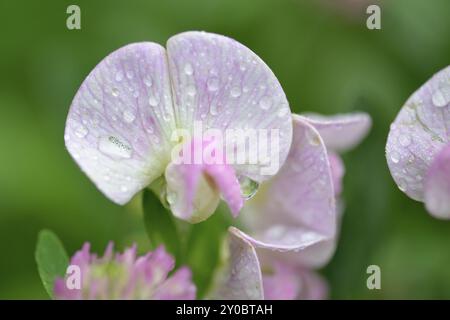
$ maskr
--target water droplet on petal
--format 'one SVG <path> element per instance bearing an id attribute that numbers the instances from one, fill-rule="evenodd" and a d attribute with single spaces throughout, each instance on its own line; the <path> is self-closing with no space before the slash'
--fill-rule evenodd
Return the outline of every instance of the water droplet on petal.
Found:
<path id="1" fill-rule="evenodd" d="M 395 151 L 392 151 L 390 157 L 392 162 L 395 164 L 399 163 L 400 159 L 400 155 Z"/>
<path id="2" fill-rule="evenodd" d="M 271 97 L 265 96 L 260 99 L 259 104 L 260 108 L 264 110 L 267 110 L 271 107 L 272 103 L 272 102 L 270 98 Z"/>
<path id="3" fill-rule="evenodd" d="M 115 76 L 115 80 L 118 82 L 122 81 L 123 77 L 123 75 L 122 71 L 118 71 Z"/>
<path id="4" fill-rule="evenodd" d="M 433 104 L 437 107 L 445 107 L 450 101 L 450 83 L 441 82 L 438 88 L 433 92 L 432 96 L 432 100 Z"/>
<path id="5" fill-rule="evenodd" d="M 87 128 L 85 126 L 81 125 L 79 126 L 75 129 L 75 135 L 80 138 L 84 138 L 88 133 L 89 132 Z"/>
<path id="6" fill-rule="evenodd" d="M 194 85 L 189 85 L 188 87 L 187 85 L 186 92 L 187 94 L 192 97 L 196 95 L 196 89 Z"/>
<path id="7" fill-rule="evenodd" d="M 98 147 L 101 152 L 111 157 L 116 158 L 130 158 L 132 154 L 132 148 L 122 139 L 112 135 L 110 136 L 105 136 L 100 138 Z"/>
<path id="8" fill-rule="evenodd" d="M 134 76 L 134 75 L 133 71 L 130 70 L 126 72 L 126 75 L 128 79 L 132 79 Z"/>
<path id="9" fill-rule="evenodd" d="M 149 98 L 149 105 L 153 107 L 156 107 L 159 103 L 159 98 L 158 98 L 155 96 L 151 95 Z"/>
<path id="10" fill-rule="evenodd" d="M 128 187 L 127 187 L 123 185 L 123 186 L 120 187 L 120 191 L 123 192 L 127 192 L 128 191 Z"/>
<path id="11" fill-rule="evenodd" d="M 398 141 L 401 146 L 406 147 L 410 145 L 411 141 L 410 137 L 407 135 L 400 135 L 398 139 Z"/>
<path id="12" fill-rule="evenodd" d="M 186 63 L 184 67 L 184 71 L 186 75 L 192 75 L 194 71 L 192 65 L 190 63 Z"/>
<path id="13" fill-rule="evenodd" d="M 123 115 L 124 121 L 128 123 L 132 123 L 135 119 L 136 117 L 132 110 L 128 109 L 127 109 L 123 111 Z"/>
<path id="14" fill-rule="evenodd" d="M 256 193 L 259 187 L 259 183 L 245 176 L 238 176 L 238 180 L 240 185 L 242 195 L 246 201 L 253 197 Z"/>
<path id="15" fill-rule="evenodd" d="M 146 75 L 143 80 L 144 84 L 148 87 L 151 87 L 153 83 L 152 77 L 150 75 Z"/>
<path id="16" fill-rule="evenodd" d="M 114 88 L 111 89 L 111 93 L 114 97 L 118 97 L 119 95 L 119 91 L 118 89 L 114 87 Z"/>
<path id="17" fill-rule="evenodd" d="M 168 193 L 167 191 L 166 200 L 169 205 L 170 205 L 174 204 L 177 198 L 177 194 L 175 192 L 171 191 L 169 191 Z"/>
<path id="18" fill-rule="evenodd" d="M 207 80 L 207 86 L 208 90 L 214 92 L 212 91 L 217 91 L 219 87 L 219 81 L 216 77 L 212 77 Z"/>
<path id="19" fill-rule="evenodd" d="M 239 86 L 235 86 L 231 88 L 230 95 L 234 98 L 238 98 L 241 94 L 241 88 Z"/>

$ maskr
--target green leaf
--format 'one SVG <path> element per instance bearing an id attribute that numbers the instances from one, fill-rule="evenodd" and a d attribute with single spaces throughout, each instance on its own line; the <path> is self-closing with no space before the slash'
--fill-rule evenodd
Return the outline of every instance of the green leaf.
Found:
<path id="1" fill-rule="evenodd" d="M 186 247 L 186 262 L 193 272 L 193 279 L 197 287 L 197 294 L 199 299 L 203 298 L 208 289 L 213 279 L 214 273 L 220 261 L 220 255 L 224 239 L 227 233 L 228 228 L 232 223 L 229 212 L 221 204 L 214 214 L 210 216 L 207 220 L 191 226 Z"/>
<path id="2" fill-rule="evenodd" d="M 163 206 L 160 200 L 153 191 L 145 190 L 143 196 L 143 207 L 145 227 L 153 249 L 154 249 L 160 245 L 164 245 L 167 251 L 174 255 L 178 259 L 180 256 L 180 240 L 173 216 L 170 211 Z"/>
<path id="3" fill-rule="evenodd" d="M 55 234 L 48 230 L 43 230 L 39 232 L 37 244 L 35 253 L 35 257 L 38 267 L 39 274 L 45 288 L 50 297 L 53 298 L 53 292 L 54 282 L 57 277 L 64 277 L 69 261 L 68 256 L 61 242 Z"/>

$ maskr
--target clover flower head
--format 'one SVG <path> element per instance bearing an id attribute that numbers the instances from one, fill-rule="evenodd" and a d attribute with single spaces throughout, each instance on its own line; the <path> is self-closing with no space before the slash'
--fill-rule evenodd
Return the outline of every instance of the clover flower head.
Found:
<path id="1" fill-rule="evenodd" d="M 76 252 L 70 261 L 70 265 L 79 268 L 80 273 L 79 288 L 75 283 L 69 284 L 71 275 L 55 279 L 54 292 L 56 299 L 75 299 L 79 300 L 96 299 L 150 299 L 161 300 L 195 299 L 196 288 L 191 279 L 191 271 L 186 267 L 182 267 L 169 276 L 170 272 L 174 269 L 174 260 L 165 250 L 162 246 L 140 257 L 136 257 L 136 246 L 129 247 L 121 254 L 113 254 L 113 243 L 109 244 L 103 257 L 99 257 L 95 254 L 90 253 L 90 243 L 85 243 L 80 251 Z"/>
<path id="2" fill-rule="evenodd" d="M 399 189 L 411 198 L 415 200 L 424 202 L 426 208 L 430 214 L 436 217 L 446 219 L 450 219 L 450 135 L 450 66 L 448 66 L 437 73 L 416 91 L 408 99 L 391 125 L 386 147 L 386 157 L 391 174 Z"/>

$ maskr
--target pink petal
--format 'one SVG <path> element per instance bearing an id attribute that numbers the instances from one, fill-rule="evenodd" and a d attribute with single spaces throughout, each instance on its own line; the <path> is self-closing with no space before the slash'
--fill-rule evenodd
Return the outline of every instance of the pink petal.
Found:
<path id="1" fill-rule="evenodd" d="M 172 213 L 179 218 L 185 220 L 196 223 L 205 220 L 214 212 L 218 205 L 221 195 L 235 217 L 238 215 L 244 201 L 242 196 L 239 182 L 232 166 L 226 164 L 224 156 L 216 149 L 213 151 L 219 154 L 217 159 L 221 159 L 219 163 L 209 163 L 202 161 L 198 164 L 191 161 L 197 157 L 194 153 L 203 151 L 209 143 L 195 139 L 191 142 L 187 142 L 187 147 L 191 149 L 192 155 L 191 159 L 184 159 L 184 162 L 172 162 L 167 166 L 165 174 L 167 185 L 167 197 Z"/>
<path id="2" fill-rule="evenodd" d="M 178 122 L 187 129 L 191 129 L 195 121 L 201 121 L 205 128 L 213 128 L 224 130 L 228 128 L 253 129 L 278 130 L 279 146 L 279 153 L 272 149 L 269 158 L 281 166 L 287 156 L 291 142 L 292 134 L 292 125 L 289 106 L 281 86 L 273 73 L 265 63 L 251 50 L 234 40 L 220 35 L 202 32 L 186 32 L 173 36 L 167 43 L 170 70 L 173 86 L 175 108 Z M 238 173 L 249 177 L 256 181 L 262 181 L 269 177 L 260 171 L 262 164 L 254 165 L 244 164 L 236 167 Z"/>
<path id="3" fill-rule="evenodd" d="M 293 300 L 297 298 L 301 290 L 302 283 L 299 274 L 295 269 L 288 265 L 281 263 L 275 263 L 273 274 L 267 275 L 263 275 L 264 293 L 265 299 L 270 300 Z"/>
<path id="4" fill-rule="evenodd" d="M 241 237 L 236 228 L 230 226 L 229 233 L 229 243 L 230 263 L 223 278 L 220 280 L 218 289 L 215 293 L 215 298 L 219 299 L 242 300 L 250 299 L 255 300 L 264 299 L 261 271 L 257 255 L 253 246 L 248 241 Z"/>
<path id="5" fill-rule="evenodd" d="M 194 300 L 196 296 L 196 287 L 192 283 L 192 275 L 190 270 L 186 267 L 182 267 L 174 273 L 170 278 L 166 280 L 162 286 L 155 292 L 153 299 L 166 300 Z"/>
<path id="6" fill-rule="evenodd" d="M 450 144 L 449 144 L 436 155 L 426 175 L 424 183 L 424 199 L 427 210 L 434 216 L 438 218 L 446 219 L 450 219 Z"/>
<path id="7" fill-rule="evenodd" d="M 446 67 L 431 78 L 410 97 L 402 108 L 391 126 L 386 146 L 386 156 L 391 175 L 401 190 L 414 200 L 424 201 L 424 178 L 435 157 L 449 142 L 449 136 L 450 110 L 449 106 L 450 96 L 450 67 Z"/>
<path id="8" fill-rule="evenodd" d="M 307 114 L 303 115 L 319 132 L 324 142 L 328 149 L 341 152 L 348 150 L 360 143 L 370 130 L 371 124 L 371 119 L 368 114 L 361 112 L 356 112 L 354 113 L 329 116 L 325 116 L 317 114 Z"/>
<path id="9" fill-rule="evenodd" d="M 79 166 L 105 195 L 117 204 L 124 204 L 135 194 L 157 177 L 161 175 L 167 163 L 170 152 L 170 135 L 175 126 L 166 54 L 165 49 L 158 44 L 146 42 L 131 44 L 116 50 L 100 62 L 86 78 L 77 93 L 72 103 L 67 120 L 65 134 L 66 147 Z"/>
<path id="10" fill-rule="evenodd" d="M 328 152 L 328 155 L 330 164 L 333 183 L 335 194 L 335 196 L 339 196 L 341 194 L 342 190 L 342 180 L 345 173 L 345 167 L 343 162 L 340 156 L 336 153 L 332 152 Z"/>
<path id="11" fill-rule="evenodd" d="M 302 117 L 294 116 L 294 130 L 292 147 L 287 160 L 278 174 L 246 204 L 243 210 L 242 217 L 247 219 L 247 223 L 252 231 L 251 236 L 240 232 L 241 236 L 257 247 L 280 251 L 293 251 L 296 258 L 309 263 L 319 264 L 328 259 L 334 247 L 333 241 L 336 230 L 336 213 L 334 192 L 330 165 L 325 146 L 317 130 Z"/>

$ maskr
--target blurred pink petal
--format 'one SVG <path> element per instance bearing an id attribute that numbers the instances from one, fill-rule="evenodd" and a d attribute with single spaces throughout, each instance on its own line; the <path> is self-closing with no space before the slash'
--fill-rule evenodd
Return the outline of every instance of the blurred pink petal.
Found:
<path id="1" fill-rule="evenodd" d="M 436 155 L 427 172 L 424 183 L 424 201 L 427 209 L 431 215 L 444 219 L 450 219 L 450 144 L 449 144 Z"/>

